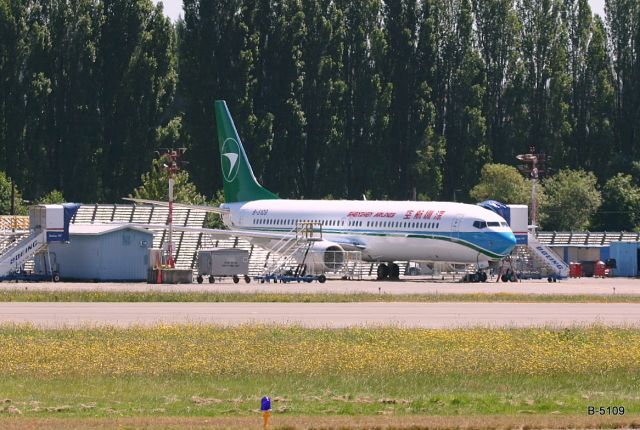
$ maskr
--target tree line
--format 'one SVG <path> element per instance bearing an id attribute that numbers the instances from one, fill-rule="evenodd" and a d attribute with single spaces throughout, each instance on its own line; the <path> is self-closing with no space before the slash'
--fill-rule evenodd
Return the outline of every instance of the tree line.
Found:
<path id="1" fill-rule="evenodd" d="M 549 174 L 569 169 L 589 171 L 602 191 L 612 176 L 631 175 L 631 186 L 637 187 L 640 157 L 640 5 L 636 0 L 606 0 L 604 19 L 592 13 L 587 0 L 189 0 L 184 0 L 184 18 L 173 25 L 150 0 L 0 0 L 0 169 L 15 181 L 25 198 L 40 199 L 52 190 L 60 190 L 68 201 L 117 201 L 140 185 L 158 147 L 187 147 L 188 172 L 198 191 L 211 199 L 222 186 L 213 108 L 215 99 L 226 99 L 259 180 L 283 197 L 429 199 L 474 201 L 470 192 L 480 180 L 482 168 L 489 163 L 516 165 L 515 156 L 533 147 L 549 156 Z"/>

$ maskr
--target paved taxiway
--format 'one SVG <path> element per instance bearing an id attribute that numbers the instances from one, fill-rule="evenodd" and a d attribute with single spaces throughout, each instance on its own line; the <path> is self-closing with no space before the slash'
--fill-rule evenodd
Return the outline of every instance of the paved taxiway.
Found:
<path id="1" fill-rule="evenodd" d="M 309 327 L 333 327 L 389 325 L 407 327 L 440 328 L 478 326 L 512 326 L 517 327 L 540 326 L 562 326 L 600 324 L 620 326 L 640 326 L 640 304 L 548 303 L 441 303 L 203 303 L 0 303 L 0 322 L 24 323 L 29 322 L 45 327 L 88 325 L 113 325 L 117 326 L 146 325 L 161 323 L 209 323 L 225 325 L 235 325 L 253 323 L 280 324 L 293 324 Z"/>
<path id="2" fill-rule="evenodd" d="M 488 293 L 576 295 L 610 295 L 615 294 L 640 295 L 640 279 L 618 278 L 597 279 L 593 278 L 569 279 L 554 283 L 549 283 L 545 280 L 531 280 L 515 283 L 463 283 L 422 278 L 410 277 L 398 282 L 368 280 L 356 281 L 330 280 L 324 284 L 315 283 L 261 284 L 254 281 L 246 285 L 242 280 L 239 284 L 233 284 L 230 279 L 212 284 L 162 285 L 151 285 L 144 283 L 95 283 L 89 282 L 67 283 L 0 283 L 0 290 L 15 289 L 43 290 L 52 291 L 77 290 L 92 291 L 121 291 L 140 292 L 151 291 L 174 292 L 196 292 L 287 293 L 325 293 L 350 294 L 354 293 L 395 294 L 455 294 Z"/>

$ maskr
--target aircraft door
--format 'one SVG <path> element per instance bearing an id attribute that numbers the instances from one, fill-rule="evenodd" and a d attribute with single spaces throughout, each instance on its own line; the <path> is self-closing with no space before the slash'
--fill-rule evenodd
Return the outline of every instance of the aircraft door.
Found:
<path id="1" fill-rule="evenodd" d="M 454 218 L 452 222 L 451 228 L 453 237 L 458 238 L 459 238 L 459 233 L 461 224 L 464 217 L 464 215 L 462 214 L 457 214 Z"/>
<path id="2" fill-rule="evenodd" d="M 349 233 L 351 229 L 351 227 L 349 226 L 349 222 L 352 221 L 346 217 L 342 217 L 340 221 L 340 230 Z"/>

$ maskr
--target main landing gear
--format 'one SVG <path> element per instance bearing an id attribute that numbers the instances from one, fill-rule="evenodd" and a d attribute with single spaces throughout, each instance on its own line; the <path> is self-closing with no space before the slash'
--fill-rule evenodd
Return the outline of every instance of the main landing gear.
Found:
<path id="1" fill-rule="evenodd" d="M 377 280 L 383 280 L 387 279 L 394 280 L 399 280 L 400 270 L 397 264 L 393 263 L 385 264 L 383 263 L 378 266 L 377 271 Z"/>
<path id="2" fill-rule="evenodd" d="M 465 274 L 462 280 L 462 282 L 469 282 L 473 283 L 482 282 L 486 282 L 488 277 L 487 276 L 486 272 L 480 270 L 475 273 L 471 273 Z"/>

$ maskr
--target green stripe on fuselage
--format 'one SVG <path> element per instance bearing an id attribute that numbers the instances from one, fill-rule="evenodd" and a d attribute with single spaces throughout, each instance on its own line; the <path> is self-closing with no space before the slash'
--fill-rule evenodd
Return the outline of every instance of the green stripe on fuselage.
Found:
<path id="1" fill-rule="evenodd" d="M 439 234 L 419 234 L 408 232 L 383 232 L 361 231 L 356 232 L 347 230 L 327 230 L 323 229 L 322 234 L 331 234 L 352 235 L 355 233 L 365 236 L 370 236 L 387 237 L 392 236 L 421 239 L 429 239 L 446 241 L 464 246 L 465 246 L 491 258 L 500 259 L 506 257 L 504 256 L 485 249 L 463 239 L 446 236 Z M 291 233 L 292 229 L 264 228 L 257 229 L 249 226 L 247 230 L 256 231 L 286 233 Z M 320 233 L 320 230 L 314 229 L 314 233 Z"/>

